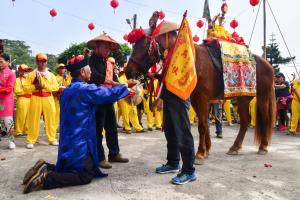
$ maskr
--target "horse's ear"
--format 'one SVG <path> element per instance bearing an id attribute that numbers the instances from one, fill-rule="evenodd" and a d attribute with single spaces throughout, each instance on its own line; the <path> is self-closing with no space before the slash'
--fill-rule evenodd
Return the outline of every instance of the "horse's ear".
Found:
<path id="1" fill-rule="evenodd" d="M 157 23 L 157 22 L 159 18 L 159 13 L 160 12 L 156 11 L 152 14 L 152 16 L 149 21 L 149 22 L 150 31 L 149 29 L 150 34 L 149 34 L 150 36 L 156 27 Z"/>

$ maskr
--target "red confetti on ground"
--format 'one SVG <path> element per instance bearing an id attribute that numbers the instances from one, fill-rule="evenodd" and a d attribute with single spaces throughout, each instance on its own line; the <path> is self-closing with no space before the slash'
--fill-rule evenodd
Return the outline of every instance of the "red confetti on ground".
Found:
<path id="1" fill-rule="evenodd" d="M 264 166 L 264 167 L 271 168 L 272 166 L 272 164 L 265 163 Z"/>

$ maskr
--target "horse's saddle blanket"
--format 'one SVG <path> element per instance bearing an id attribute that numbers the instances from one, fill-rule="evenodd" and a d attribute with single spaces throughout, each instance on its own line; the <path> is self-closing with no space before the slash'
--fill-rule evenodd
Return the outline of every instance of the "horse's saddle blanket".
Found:
<path id="1" fill-rule="evenodd" d="M 213 39 L 211 40 L 204 40 L 203 44 L 207 49 L 214 65 L 223 77 L 224 87 L 224 98 L 236 97 L 243 96 L 256 96 L 256 63 L 254 57 L 246 46 L 222 40 Z"/>

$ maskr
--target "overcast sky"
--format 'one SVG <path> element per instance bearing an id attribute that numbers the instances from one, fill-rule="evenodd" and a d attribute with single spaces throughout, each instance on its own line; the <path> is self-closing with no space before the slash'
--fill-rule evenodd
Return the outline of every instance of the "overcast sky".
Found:
<path id="1" fill-rule="evenodd" d="M 15 0 L 15 5 L 12 4 L 12 0 L 0 0 L 0 6 L 1 10 L 0 15 L 1 20 L 0 25 L 0 38 L 23 40 L 32 48 L 34 54 L 41 52 L 45 52 L 55 54 L 59 54 L 72 43 L 77 43 L 91 39 L 104 31 L 110 34 L 121 42 L 125 42 L 122 38 L 124 34 L 130 31 L 130 28 L 124 19 L 131 18 L 134 14 L 138 14 L 138 26 L 147 27 L 149 18 L 154 10 L 164 10 L 166 14 L 166 20 L 172 21 L 180 23 L 185 10 L 188 10 L 188 19 L 192 28 L 193 34 L 198 34 L 203 40 L 204 29 L 198 29 L 195 22 L 202 17 L 204 0 L 119 0 L 120 5 L 114 12 L 110 5 L 110 0 Z M 298 28 L 300 16 L 300 1 L 292 0 L 287 1 L 273 0 L 268 0 L 271 6 L 285 38 L 292 55 L 297 57 L 296 64 L 300 65 L 300 52 Z M 248 0 L 226 0 L 229 7 L 226 26 L 229 31 L 233 32 L 228 23 L 234 18 L 238 20 L 239 26 L 236 30 L 239 34 L 245 38 L 247 44 L 250 38 L 258 6 L 253 9 Z M 250 48 L 253 53 L 261 55 L 262 53 L 261 47 L 263 43 L 263 29 L 262 6 L 260 13 L 251 43 Z M 267 38 L 270 39 L 270 35 L 274 33 L 283 56 L 288 56 L 288 53 L 270 11 L 267 6 Z M 222 0 L 209 0 L 210 8 L 212 16 L 220 12 L 220 8 L 222 4 Z M 52 7 L 56 9 L 58 14 L 54 19 L 50 17 L 49 12 Z M 97 26 L 91 33 L 87 27 L 89 22 L 92 22 Z M 288 64 L 287 69 L 294 71 L 292 64 Z"/>

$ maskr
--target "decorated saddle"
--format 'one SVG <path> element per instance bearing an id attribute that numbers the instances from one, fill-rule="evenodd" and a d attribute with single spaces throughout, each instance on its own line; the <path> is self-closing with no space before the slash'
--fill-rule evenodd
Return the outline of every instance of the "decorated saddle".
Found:
<path id="1" fill-rule="evenodd" d="M 235 40 L 227 40 L 216 38 L 209 38 L 202 43 L 207 49 L 214 65 L 223 77 L 224 89 L 224 98 L 227 98 L 243 96 L 256 96 L 256 63 L 254 57 L 249 50 L 247 46 L 243 43 L 236 42 Z"/>

